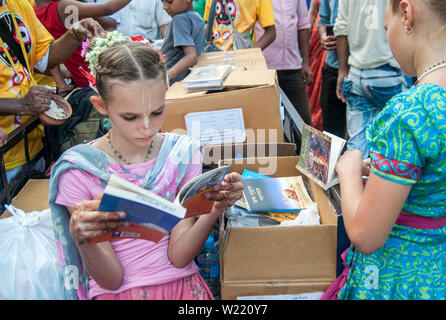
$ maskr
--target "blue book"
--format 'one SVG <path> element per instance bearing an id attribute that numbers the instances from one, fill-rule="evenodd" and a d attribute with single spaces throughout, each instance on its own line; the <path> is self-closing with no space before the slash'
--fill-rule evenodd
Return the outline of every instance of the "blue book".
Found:
<path id="1" fill-rule="evenodd" d="M 271 177 L 264 175 L 254 171 L 248 169 L 244 169 L 244 170 L 241 175 L 242 179 L 254 179 L 267 178 L 271 178 Z"/>
<path id="2" fill-rule="evenodd" d="M 295 176 L 291 177 L 286 177 L 263 179 L 243 179 L 244 189 L 243 193 L 245 198 L 248 212 L 299 212 L 313 203 L 306 189 L 301 176 Z"/>

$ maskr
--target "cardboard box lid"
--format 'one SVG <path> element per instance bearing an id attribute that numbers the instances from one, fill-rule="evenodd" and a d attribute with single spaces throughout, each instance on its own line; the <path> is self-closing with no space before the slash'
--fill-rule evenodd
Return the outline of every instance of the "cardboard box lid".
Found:
<path id="1" fill-rule="evenodd" d="M 263 53 L 260 48 L 251 48 L 247 49 L 244 49 L 232 51 L 220 51 L 200 54 L 197 61 L 196 66 L 204 66 L 212 64 L 229 64 L 233 65 L 235 70 L 258 69 L 267 69 L 268 67 L 265 59 Z"/>
<path id="2" fill-rule="evenodd" d="M 275 70 L 261 69 L 256 69 L 252 70 L 234 70 L 230 73 L 223 86 L 225 90 L 233 90 L 264 86 L 271 86 L 275 85 L 277 77 Z M 167 91 L 166 96 L 166 100 L 181 99 L 185 99 L 203 96 L 206 95 L 221 93 L 225 91 L 203 91 L 189 92 L 183 87 L 182 82 L 175 82 Z"/>
<path id="3" fill-rule="evenodd" d="M 15 207 L 22 210 L 26 212 L 37 211 L 42 211 L 49 208 L 48 200 L 49 194 L 49 179 L 29 179 L 17 195 L 11 202 Z M 11 216 L 9 212 L 5 211 L 1 216 L 1 218 L 5 218 Z"/>
<path id="4" fill-rule="evenodd" d="M 273 282 L 288 281 L 333 281 L 336 275 L 337 225 L 337 215 L 324 190 L 310 180 L 303 176 L 304 180 L 310 184 L 312 197 L 317 202 L 322 225 L 282 227 L 282 226 L 226 228 L 221 224 L 220 236 L 224 241 L 221 246 L 221 253 L 222 276 L 226 283 L 273 281 Z M 226 159 L 221 161 L 222 165 L 231 164 L 230 172 L 235 171 L 240 173 L 246 168 L 274 177 L 302 175 L 296 168 L 299 157 L 280 157 L 272 158 L 264 157 L 262 158 Z"/>

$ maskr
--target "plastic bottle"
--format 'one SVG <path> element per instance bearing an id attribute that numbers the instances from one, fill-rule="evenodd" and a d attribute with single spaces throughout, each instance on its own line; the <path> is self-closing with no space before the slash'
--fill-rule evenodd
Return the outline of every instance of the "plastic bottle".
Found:
<path id="1" fill-rule="evenodd" d="M 197 258 L 197 262 L 200 269 L 200 273 L 207 283 L 210 290 L 214 296 L 215 300 L 220 298 L 220 291 L 219 268 L 219 253 L 214 241 L 212 234 L 211 234 L 206 241 L 200 253 Z"/>

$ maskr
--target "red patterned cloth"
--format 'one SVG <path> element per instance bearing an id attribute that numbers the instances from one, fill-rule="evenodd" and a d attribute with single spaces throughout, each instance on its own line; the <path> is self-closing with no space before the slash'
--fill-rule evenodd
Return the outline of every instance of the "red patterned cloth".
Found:
<path id="1" fill-rule="evenodd" d="M 307 91 L 309 99 L 311 115 L 312 119 L 312 126 L 317 129 L 323 131 L 323 125 L 322 112 L 320 102 L 320 98 L 322 83 L 322 68 L 325 62 L 326 55 L 327 51 L 322 49 L 320 42 L 320 39 L 318 31 L 318 24 L 320 17 L 318 15 L 313 25 L 313 27 L 309 45 L 311 63 L 310 65 L 313 75 L 313 81 L 312 85 L 307 87 Z"/>

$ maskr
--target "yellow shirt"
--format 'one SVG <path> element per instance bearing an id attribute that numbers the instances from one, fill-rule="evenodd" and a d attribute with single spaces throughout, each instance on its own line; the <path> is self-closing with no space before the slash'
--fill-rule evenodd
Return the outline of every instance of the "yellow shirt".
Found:
<path id="1" fill-rule="evenodd" d="M 8 2 L 13 12 L 22 35 L 30 66 L 30 72 L 34 74 L 33 66 L 47 54 L 50 44 L 54 39 L 43 26 L 36 16 L 29 0 L 9 0 Z M 0 46 L 0 98 L 21 98 L 26 94 L 30 87 L 30 79 L 26 69 L 10 50 L 9 52 L 17 67 L 18 75 L 15 72 L 2 48 Z M 5 154 L 4 158 L 6 171 L 23 165 L 27 162 L 26 161 L 24 150 L 24 142 L 22 141 Z M 28 133 L 30 158 L 34 157 L 43 147 L 41 139 L 44 135 L 43 127 L 39 126 L 29 134 Z M 30 116 L 0 116 L 0 125 L 8 134 L 27 120 Z M 4 27 L 14 30 L 14 25 L 8 7 L 4 2 L 0 0 L 0 27 Z M 17 40 L 18 45 L 20 46 L 19 40 Z"/>
<path id="2" fill-rule="evenodd" d="M 233 50 L 232 43 L 233 43 L 231 22 L 229 14 L 231 15 L 235 27 L 238 31 L 246 40 L 247 44 L 251 47 L 255 44 L 254 26 L 257 20 L 263 28 L 270 26 L 275 25 L 272 3 L 272 0 L 226 0 L 226 4 L 228 8 L 225 8 L 223 0 L 217 2 L 215 9 L 215 19 L 213 29 L 215 44 L 222 50 Z M 212 0 L 207 0 L 204 15 L 206 21 L 208 21 L 210 7 Z"/>

